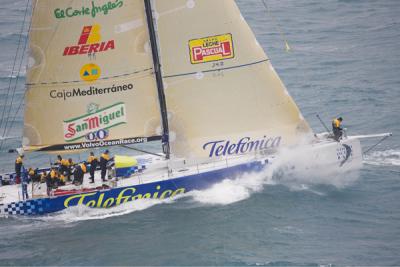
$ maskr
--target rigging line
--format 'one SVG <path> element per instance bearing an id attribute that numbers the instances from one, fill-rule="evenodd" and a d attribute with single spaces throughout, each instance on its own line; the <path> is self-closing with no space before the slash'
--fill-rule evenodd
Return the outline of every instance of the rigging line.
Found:
<path id="1" fill-rule="evenodd" d="M 167 79 L 168 78 L 172 78 L 179 77 L 183 76 L 194 75 L 198 73 L 203 73 L 216 72 L 220 71 L 229 70 L 233 69 L 246 67 L 250 66 L 255 65 L 269 61 L 271 60 L 269 59 L 266 59 L 262 60 L 250 63 L 234 66 L 223 68 L 209 70 L 194 72 L 189 73 L 185 73 L 173 75 L 164 76 L 163 78 Z"/>
<path id="2" fill-rule="evenodd" d="M 365 155 L 370 151 L 376 147 L 384 141 L 390 137 L 392 136 L 387 136 L 383 138 L 379 141 L 379 142 L 374 145 L 366 150 L 363 154 Z"/>
<path id="3" fill-rule="evenodd" d="M 5 123 L 3 132 L 3 136 L 7 136 L 9 133 L 12 127 L 8 127 L 10 122 L 12 123 L 14 121 L 19 110 L 24 97 L 20 99 L 20 104 L 18 105 L 18 109 L 16 113 L 14 115 L 12 121 L 10 117 L 10 116 L 13 105 L 18 84 L 20 78 L 20 74 L 22 69 L 22 67 L 26 53 L 28 43 L 26 40 L 22 51 L 22 55 L 19 66 L 18 70 L 15 84 L 12 91 L 13 91 L 11 99 L 10 108 L 9 107 L 8 112 L 6 111 L 7 115 L 5 117 Z M 25 25 L 27 11 L 29 8 L 30 0 L 28 0 L 23 26 L 24 29 Z M 3 146 L 5 140 L 1 140 L 0 145 L 0 151 Z M 28 34 L 31 28 L 31 23 L 30 21 L 28 28 Z M 19 36 L 22 36 L 22 32 L 21 35 Z"/>
<path id="4" fill-rule="evenodd" d="M 267 5 L 267 0 L 261 0 L 261 1 L 265 8 L 267 12 L 267 15 L 271 17 L 274 23 L 276 28 L 282 39 L 285 43 L 285 46 L 286 52 L 290 52 L 292 50 L 287 40 L 286 36 L 279 23 L 272 14 L 270 10 L 268 3 Z"/>
<path id="5" fill-rule="evenodd" d="M 279 22 L 272 13 L 270 7 L 267 2 L 269 0 L 261 0 L 262 3 L 267 12 L 267 15 L 271 18 L 276 29 L 276 30 L 281 37 L 282 40 L 285 44 L 285 48 L 286 52 L 296 52 L 295 48 L 294 51 L 289 44 L 289 43 L 288 39 Z M 303 84 L 306 85 L 307 77 L 304 68 L 300 68 L 301 70 L 301 75 L 303 79 Z M 298 66 L 301 66 L 305 64 L 301 65 L 297 57 L 293 55 L 293 58 Z M 319 98 L 320 102 L 322 102 L 320 96 Z M 325 111 L 321 112 L 326 115 Z"/>
<path id="6" fill-rule="evenodd" d="M 26 92 L 25 90 L 24 96 L 20 99 L 18 107 L 16 112 L 15 112 L 13 117 L 11 121 L 15 121 L 17 116 L 21 109 L 24 102 L 25 96 L 26 96 Z M 6 132 L 5 136 L 8 136 L 11 130 L 11 127 L 9 127 Z M 1 151 L 2 144 L 0 144 L 0 149 Z"/>
<path id="7" fill-rule="evenodd" d="M 8 100 L 11 87 L 12 80 L 15 69 L 17 63 L 17 59 L 19 54 L 22 38 L 23 33 L 25 25 L 29 7 L 30 0 L 28 0 L 26 6 L 24 17 L 20 32 L 17 49 L 14 59 L 12 70 L 9 80 L 9 83 L 6 96 L 5 101 L 2 112 L 0 124 L 0 130 L 2 127 L 3 123 L 6 109 L 7 103 Z"/>
<path id="8" fill-rule="evenodd" d="M 10 107 L 8 110 L 8 112 L 6 118 L 6 122 L 3 133 L 3 136 L 7 134 L 6 133 L 10 131 L 11 127 L 11 125 L 8 129 L 8 126 L 11 121 L 12 124 L 13 120 L 10 120 L 11 109 L 12 109 L 15 97 L 15 94 L 17 89 L 18 83 L 20 79 L 20 75 L 22 67 L 26 53 L 28 42 L 26 41 L 24 45 L 24 49 L 22 50 L 23 54 L 20 63 L 16 80 L 15 85 L 12 91 L 13 91 L 13 93 L 11 99 Z M 29 23 L 28 30 L 28 34 L 29 32 L 31 27 L 31 23 Z M 3 145 L 3 142 L 1 142 L 0 145 L 0 151 Z M 31 0 L 28 0 L 28 4 L 29 2 Z"/>

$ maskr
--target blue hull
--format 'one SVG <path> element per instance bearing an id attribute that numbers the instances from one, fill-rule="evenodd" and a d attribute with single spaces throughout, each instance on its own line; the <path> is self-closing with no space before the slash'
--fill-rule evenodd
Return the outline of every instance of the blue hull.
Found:
<path id="1" fill-rule="evenodd" d="M 6 204 L 1 208 L 0 213 L 11 215 L 41 215 L 49 213 L 57 212 L 72 206 L 83 205 L 94 208 L 108 208 L 139 199 L 163 199 L 175 197 L 176 195 L 181 194 L 195 190 L 203 190 L 227 178 L 234 178 L 241 174 L 248 172 L 259 172 L 266 166 L 260 162 L 249 163 L 212 171 L 197 174 L 164 181 L 157 182 L 126 187 L 115 188 L 99 191 L 75 194 L 48 198 L 36 199 Z"/>

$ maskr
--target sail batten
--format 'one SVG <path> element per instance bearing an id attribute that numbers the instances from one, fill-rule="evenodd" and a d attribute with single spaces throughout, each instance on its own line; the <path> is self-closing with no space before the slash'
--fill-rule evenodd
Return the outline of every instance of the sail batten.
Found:
<path id="1" fill-rule="evenodd" d="M 112 79 L 121 78 L 139 74 L 145 74 L 149 75 L 149 72 L 151 75 L 154 71 L 153 68 L 148 68 L 146 69 L 140 70 L 129 73 L 121 74 L 108 77 L 102 77 L 97 79 L 97 81 L 111 80 Z M 82 80 L 76 80 L 72 81 L 56 81 L 50 82 L 30 83 L 26 83 L 27 86 L 44 85 L 52 85 L 67 84 L 71 84 L 82 83 Z"/>
<path id="2" fill-rule="evenodd" d="M 250 66 L 259 64 L 264 63 L 269 61 L 269 59 L 266 59 L 262 60 L 245 64 L 234 66 L 227 67 L 223 68 L 212 69 L 208 69 L 200 71 L 188 73 L 184 73 L 171 75 L 164 76 L 165 79 L 183 76 L 193 75 L 197 74 L 223 71 L 235 69 L 240 68 L 248 67 Z"/>
<path id="3" fill-rule="evenodd" d="M 52 151 L 59 150 L 75 150 L 107 146 L 135 144 L 161 139 L 161 119 L 157 93 L 157 83 L 155 78 L 150 39 L 143 0 L 118 0 L 111 2 L 107 0 L 88 1 L 72 0 L 55 1 L 51 0 L 35 0 L 29 44 L 30 50 L 25 111 L 23 144 L 26 150 Z"/>

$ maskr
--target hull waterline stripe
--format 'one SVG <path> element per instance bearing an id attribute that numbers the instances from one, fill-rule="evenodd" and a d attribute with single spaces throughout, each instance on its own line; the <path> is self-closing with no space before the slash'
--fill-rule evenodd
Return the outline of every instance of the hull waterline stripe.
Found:
<path id="1" fill-rule="evenodd" d="M 202 71 L 187 73 L 185 73 L 173 75 L 164 76 L 163 78 L 167 79 L 168 78 L 180 77 L 183 76 L 194 75 L 198 73 L 205 73 L 216 72 L 221 71 L 234 69 L 246 67 L 259 64 L 270 61 L 270 59 L 266 59 L 264 60 L 258 61 L 246 64 L 244 64 L 236 66 L 229 67 L 216 69 L 213 69 Z"/>

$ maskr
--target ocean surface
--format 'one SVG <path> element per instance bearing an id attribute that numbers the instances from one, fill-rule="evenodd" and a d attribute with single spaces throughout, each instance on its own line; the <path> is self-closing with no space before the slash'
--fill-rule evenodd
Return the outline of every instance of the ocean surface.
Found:
<path id="1" fill-rule="evenodd" d="M 167 202 L 141 202 L 107 210 L 90 210 L 74 208 L 58 214 L 37 218 L 0 218 L 0 265 L 202 265 L 287 266 L 373 265 L 388 266 L 400 265 L 400 7 L 399 0 L 267 0 L 268 12 L 260 0 L 236 0 L 239 6 L 303 114 L 316 132 L 324 130 L 316 117 L 318 113 L 328 125 L 333 116 L 342 116 L 349 134 L 365 134 L 393 132 L 394 136 L 365 155 L 363 168 L 357 173 L 329 176 L 316 171 L 305 177 L 281 174 L 278 180 L 272 174 L 248 175 L 234 181 L 226 181 L 209 190 L 193 193 L 185 197 Z M 0 136 L 18 138 L 6 140 L 2 145 L 0 156 L 0 171 L 13 170 L 14 156 L 6 151 L 20 144 L 25 76 L 26 72 L 21 60 L 14 61 L 18 46 L 20 47 L 17 59 L 21 59 L 24 54 L 28 23 L 23 24 L 27 0 L 2 0 L 0 11 L 0 116 L 9 118 L 5 132 L 5 120 L 0 127 Z M 47 164 L 50 159 L 45 155 L 28 156 L 27 164 Z M 285 52 L 285 39 L 290 44 L 291 52 Z M 364 143 L 366 148 L 375 144 L 375 140 Z"/>

